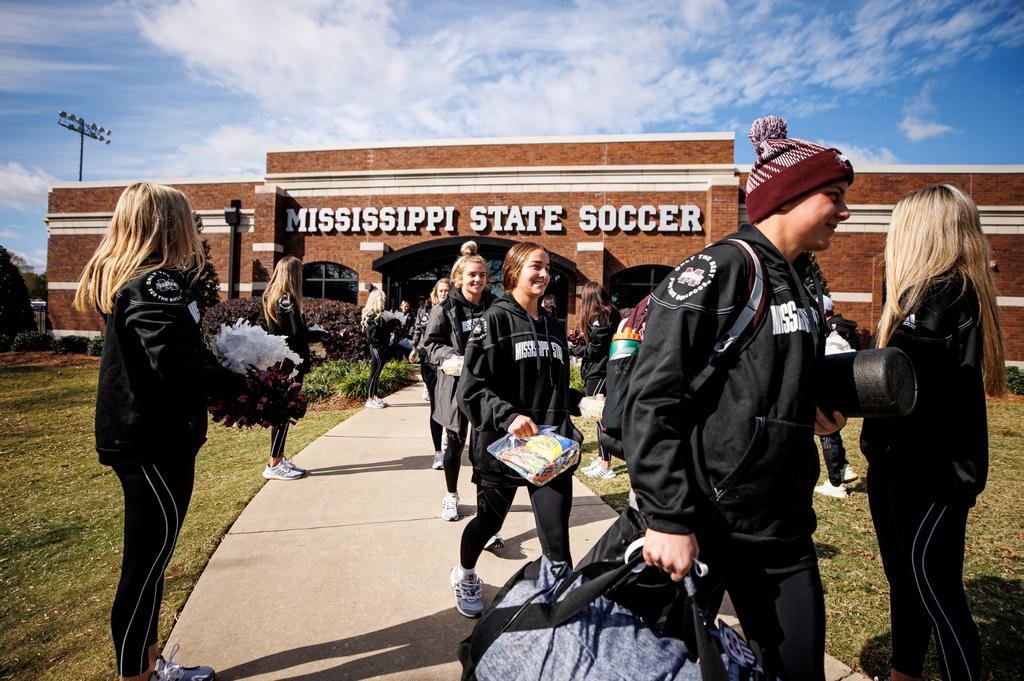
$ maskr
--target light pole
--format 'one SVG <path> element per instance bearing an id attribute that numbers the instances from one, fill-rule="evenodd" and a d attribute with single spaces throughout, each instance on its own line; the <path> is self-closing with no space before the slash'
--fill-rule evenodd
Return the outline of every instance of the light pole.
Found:
<path id="1" fill-rule="evenodd" d="M 84 150 L 84 138 L 86 136 L 109 145 L 110 139 L 111 131 L 92 123 L 87 123 L 83 118 L 60 110 L 59 114 L 58 124 L 80 135 L 80 154 L 79 173 L 78 180 L 82 182 L 82 169 Z"/>

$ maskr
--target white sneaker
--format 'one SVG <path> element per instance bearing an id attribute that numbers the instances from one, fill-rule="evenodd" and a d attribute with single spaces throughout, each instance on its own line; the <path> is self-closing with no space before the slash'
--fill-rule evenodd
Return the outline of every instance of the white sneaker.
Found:
<path id="1" fill-rule="evenodd" d="M 499 535 L 495 534 L 488 540 L 484 547 L 484 550 L 491 551 L 495 551 L 500 549 L 504 547 L 504 543 L 502 538 Z"/>
<path id="2" fill-rule="evenodd" d="M 450 584 L 456 598 L 456 607 L 459 613 L 467 617 L 474 618 L 479 617 L 483 611 L 481 596 L 481 582 L 478 576 L 474 574 L 459 577 L 460 569 L 457 565 L 450 571 Z"/>
<path id="3" fill-rule="evenodd" d="M 447 521 L 456 521 L 459 517 L 458 504 L 459 498 L 457 494 L 446 494 L 443 499 L 442 506 L 441 518 Z"/>
<path id="4" fill-rule="evenodd" d="M 368 400 L 365 404 L 365 408 L 377 409 L 381 409 L 387 406 L 383 401 L 378 399 L 379 400 Z"/>
<path id="5" fill-rule="evenodd" d="M 293 470 L 298 472 L 304 475 L 308 473 L 308 470 L 298 466 L 291 460 L 286 457 L 282 459 L 282 463 L 283 463 Z"/>
<path id="6" fill-rule="evenodd" d="M 580 470 L 585 474 L 590 471 L 592 471 L 600 466 L 601 458 L 595 458 L 586 466 Z"/>
<path id="7" fill-rule="evenodd" d="M 596 479 L 610 479 L 615 478 L 617 474 L 615 472 L 613 468 L 603 468 L 599 467 L 593 474 L 588 476 Z"/>
<path id="8" fill-rule="evenodd" d="M 610 470 L 602 467 L 599 462 L 597 465 L 584 471 L 584 476 L 590 478 L 614 477 L 614 473 L 610 476 L 605 476 L 605 471 Z"/>
<path id="9" fill-rule="evenodd" d="M 179 664 L 174 663 L 173 659 L 180 645 L 176 643 L 166 661 L 162 655 L 158 657 L 155 664 L 155 670 L 150 676 L 150 681 L 213 681 L 215 674 L 214 670 L 207 666 L 185 667 Z"/>
<path id="10" fill-rule="evenodd" d="M 847 490 L 842 486 L 833 486 L 830 481 L 826 481 L 825 483 L 814 488 L 814 492 L 827 496 L 838 498 L 846 498 L 848 495 Z"/>
<path id="11" fill-rule="evenodd" d="M 438 451 L 434 453 L 431 467 L 435 470 L 443 470 L 444 466 L 444 455 L 442 451 Z"/>
<path id="12" fill-rule="evenodd" d="M 850 483 L 855 481 L 859 479 L 859 476 L 848 464 L 844 466 L 843 473 L 843 483 Z"/>
<path id="13" fill-rule="evenodd" d="M 383 407 L 388 407 L 389 403 L 382 399 L 377 399 L 378 403 Z"/>
<path id="14" fill-rule="evenodd" d="M 262 473 L 263 477 L 269 480 L 294 480 L 302 478 L 304 474 L 295 470 L 290 467 L 283 460 L 275 466 L 266 466 Z"/>
<path id="15" fill-rule="evenodd" d="M 422 399 L 425 401 L 429 401 L 430 397 L 428 388 L 425 385 L 422 392 Z"/>

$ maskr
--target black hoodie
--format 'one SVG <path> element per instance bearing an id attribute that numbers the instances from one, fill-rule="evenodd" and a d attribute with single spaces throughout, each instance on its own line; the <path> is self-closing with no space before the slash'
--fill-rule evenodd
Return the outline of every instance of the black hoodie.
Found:
<path id="1" fill-rule="evenodd" d="M 504 294 L 484 313 L 482 333 L 470 337 L 465 356 L 465 362 L 458 390 L 458 402 L 477 432 L 471 452 L 475 482 L 484 486 L 527 485 L 527 481 L 487 452 L 487 447 L 507 433 L 507 428 L 518 414 L 527 415 L 538 425 L 556 425 L 560 434 L 581 441 L 569 417 L 578 407 L 581 394 L 569 387 L 569 355 L 563 325 L 543 311 L 536 321 L 510 294 Z M 572 475 L 574 466 L 560 475 Z"/>
<path id="2" fill-rule="evenodd" d="M 814 369 L 824 350 L 824 328 L 820 312 L 795 270 L 768 239 L 754 227 L 746 226 L 730 237 L 745 240 L 758 252 L 764 265 L 768 308 L 754 334 L 731 366 L 722 367 L 693 399 L 684 394 L 691 378 L 706 366 L 713 346 L 731 324 L 750 294 L 749 264 L 737 247 L 715 243 L 684 261 L 657 287 L 650 299 L 645 334 L 632 375 L 625 408 L 624 437 L 626 459 L 639 504 L 653 529 L 671 533 L 696 532 L 701 543 L 726 538 L 765 549 L 806 547 L 816 524 L 811 495 L 820 471 L 813 430 L 816 409 Z"/>
<path id="3" fill-rule="evenodd" d="M 570 351 L 572 355 L 581 358 L 581 376 L 585 381 L 592 378 L 605 378 L 607 374 L 607 366 L 612 337 L 621 321 L 618 311 L 613 309 L 607 324 L 602 324 L 599 318 L 595 318 L 589 329 L 589 337 L 586 343 L 573 347 Z"/>
<path id="4" fill-rule="evenodd" d="M 302 361 L 297 367 L 298 373 L 295 379 L 300 382 L 311 367 L 309 344 L 315 335 L 307 327 L 301 310 L 288 295 L 282 295 L 277 302 L 277 311 L 280 322 L 267 317 L 268 332 L 273 335 L 284 336 L 290 349 L 301 357 Z"/>
<path id="5" fill-rule="evenodd" d="M 194 457 L 207 438 L 207 398 L 213 396 L 226 397 L 242 393 L 245 378 L 222 367 L 203 343 L 198 306 L 190 297 L 184 277 L 175 270 L 159 269 L 132 279 L 116 293 L 112 312 L 105 316 L 106 325 L 99 377 L 95 423 L 96 446 L 101 463 L 170 463 L 185 457 Z"/>

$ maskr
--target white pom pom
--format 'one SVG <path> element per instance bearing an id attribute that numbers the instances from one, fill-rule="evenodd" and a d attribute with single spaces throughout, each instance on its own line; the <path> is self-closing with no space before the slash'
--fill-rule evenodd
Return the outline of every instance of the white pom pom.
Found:
<path id="1" fill-rule="evenodd" d="M 786 122 L 782 117 L 774 115 L 770 115 L 755 120 L 751 126 L 748 137 L 753 145 L 756 153 L 760 156 L 762 152 L 762 143 L 771 139 L 785 139 L 788 135 L 788 126 Z"/>

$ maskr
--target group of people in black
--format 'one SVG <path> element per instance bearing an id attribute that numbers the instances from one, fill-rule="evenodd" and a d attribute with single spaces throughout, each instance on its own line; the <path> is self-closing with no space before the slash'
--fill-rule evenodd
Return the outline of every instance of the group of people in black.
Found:
<path id="1" fill-rule="evenodd" d="M 818 410 L 814 377 L 829 332 L 822 303 L 803 285 L 802 254 L 827 250 L 838 225 L 851 216 L 846 199 L 855 171 L 840 151 L 789 137 L 784 120 L 768 116 L 755 122 L 749 134 L 757 155 L 746 184 L 747 226 L 684 260 L 652 293 L 623 413 L 624 456 L 646 532 L 643 553 L 646 563 L 681 581 L 698 555 L 710 570 L 697 596 L 712 613 L 728 590 L 743 630 L 772 679 L 824 679 L 825 612 L 822 586 L 812 536 L 817 524 L 811 498 L 821 469 L 813 436 L 830 436 L 845 427 L 844 415 Z M 890 595 L 893 681 L 918 678 L 933 635 L 944 679 L 979 679 L 981 643 L 964 595 L 962 576 L 967 516 L 987 481 L 988 457 L 985 397 L 1005 392 L 1001 335 L 987 247 L 974 201 L 959 188 L 942 185 L 918 189 L 895 205 L 885 247 L 886 296 L 874 343 L 903 349 L 918 373 L 918 403 L 908 417 L 865 419 L 860 445 L 868 461 L 867 490 Z M 240 377 L 220 367 L 202 341 L 198 309 L 188 293 L 204 261 L 186 198 L 174 188 L 138 183 L 123 191 L 107 234 L 86 267 L 75 298 L 78 309 L 103 313 L 106 329 L 97 400 L 96 441 L 101 463 L 114 467 L 125 493 L 125 529 L 122 571 L 110 618 L 119 674 L 125 679 L 213 679 L 209 667 L 184 667 L 160 655 L 156 626 L 165 571 L 191 497 L 195 457 L 205 439 L 207 399 L 239 392 Z M 527 481 L 487 453 L 487 446 L 506 435 L 532 437 L 543 424 L 579 441 L 572 419 L 582 395 L 570 388 L 570 355 L 582 356 L 588 393 L 600 394 L 606 341 L 617 326 L 617 314 L 598 285 L 586 285 L 583 304 L 585 346 L 569 349 L 564 326 L 540 306 L 550 279 L 549 252 L 537 243 L 519 242 L 503 259 L 501 297 L 491 296 L 486 264 L 467 243 L 448 281 L 437 282 L 428 315 L 415 314 L 412 345 L 432 395 L 432 439 L 446 477 L 442 517 L 458 517 L 457 476 L 462 451 L 468 444 L 477 491 L 477 513 L 465 526 L 450 583 L 459 613 L 475 618 L 483 609 L 477 560 L 498 533 L 519 488 L 527 488 L 544 554 L 571 565 L 569 532 L 574 466 L 540 487 Z M 769 313 L 698 392 L 689 390 L 694 373 L 703 371 L 748 298 L 754 261 L 763 271 Z M 301 315 L 301 298 L 287 293 L 268 297 L 267 315 L 284 334 Z M 284 432 L 275 430 L 268 468 L 291 467 L 283 455 Z M 369 338 L 384 306 L 378 298 L 363 317 Z M 371 383 L 370 402 L 384 402 Z M 609 470 L 602 456 L 594 469 Z"/>

